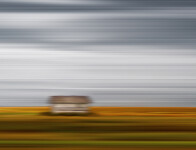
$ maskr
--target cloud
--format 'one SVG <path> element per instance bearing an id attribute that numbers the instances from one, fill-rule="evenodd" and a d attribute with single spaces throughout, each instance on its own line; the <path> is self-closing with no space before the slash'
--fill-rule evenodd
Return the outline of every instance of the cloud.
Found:
<path id="1" fill-rule="evenodd" d="M 188 0 L 184 1 L 180 0 L 169 1 L 155 0 L 107 0 L 103 1 L 91 0 L 62 1 L 42 0 L 31 0 L 27 1 L 21 0 L 1 0 L 0 5 L 0 84 L 0 105 L 47 105 L 47 97 L 53 95 L 91 95 L 96 105 L 119 105 L 119 99 L 122 99 L 122 105 L 139 106 L 195 106 L 196 69 L 196 54 L 195 47 L 196 29 L 195 2 Z"/>

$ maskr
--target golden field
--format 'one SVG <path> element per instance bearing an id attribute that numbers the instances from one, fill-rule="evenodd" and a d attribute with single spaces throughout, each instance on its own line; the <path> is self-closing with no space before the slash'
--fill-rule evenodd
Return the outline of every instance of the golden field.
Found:
<path id="1" fill-rule="evenodd" d="M 178 117 L 177 116 L 183 117 L 182 116 L 192 117 L 196 117 L 196 108 L 194 107 L 91 107 L 91 111 L 95 114 L 101 116 L 174 116 Z M 51 111 L 49 107 L 1 107 L 0 109 L 0 113 L 14 113 L 18 114 L 25 113 L 39 113 Z"/>
<path id="2" fill-rule="evenodd" d="M 89 149 L 95 150 L 102 149 L 124 149 L 143 150 L 156 149 L 160 150 L 167 149 L 167 150 L 174 149 L 196 149 L 196 108 L 190 108 L 154 107 L 107 107 L 92 107 L 91 110 L 92 114 L 88 116 L 52 116 L 45 113 L 50 111 L 50 107 L 0 107 L 0 147 L 9 150 L 17 148 L 22 149 L 46 149 L 51 150 L 55 149 L 59 150 L 64 149 L 76 150 Z"/>

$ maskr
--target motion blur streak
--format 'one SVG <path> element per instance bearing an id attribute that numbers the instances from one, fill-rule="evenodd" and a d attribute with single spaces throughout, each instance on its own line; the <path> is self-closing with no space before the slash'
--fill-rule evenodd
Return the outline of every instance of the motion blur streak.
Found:
<path id="1" fill-rule="evenodd" d="M 86 95 L 91 96 L 94 101 L 94 105 L 135 106 L 196 106 L 196 14 L 196 0 L 83 0 L 0 0 L 0 106 L 26 106 L 47 105 L 47 98 L 52 95 Z"/>

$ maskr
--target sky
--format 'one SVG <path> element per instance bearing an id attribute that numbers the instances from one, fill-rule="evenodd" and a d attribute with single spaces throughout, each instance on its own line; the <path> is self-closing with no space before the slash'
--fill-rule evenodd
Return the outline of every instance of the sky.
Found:
<path id="1" fill-rule="evenodd" d="M 196 0 L 82 0 L 0 0 L 0 106 L 48 106 L 48 97 L 56 95 L 83 95 L 92 97 L 94 106 L 128 106 L 153 107 L 157 106 L 178 107 L 196 107 Z"/>

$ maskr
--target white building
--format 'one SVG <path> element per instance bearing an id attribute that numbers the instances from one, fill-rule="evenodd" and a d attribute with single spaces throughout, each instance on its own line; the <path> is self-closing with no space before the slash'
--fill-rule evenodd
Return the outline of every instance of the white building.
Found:
<path id="1" fill-rule="evenodd" d="M 54 113 L 87 113 L 89 110 L 89 103 L 91 103 L 91 99 L 90 101 L 89 97 L 85 96 L 53 96 L 50 98 L 51 108 L 51 112 Z"/>

